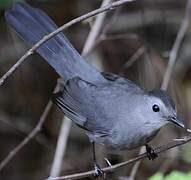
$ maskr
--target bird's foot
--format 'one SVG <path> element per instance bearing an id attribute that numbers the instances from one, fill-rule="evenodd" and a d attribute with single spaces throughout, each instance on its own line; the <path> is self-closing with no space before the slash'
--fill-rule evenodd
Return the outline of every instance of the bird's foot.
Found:
<path id="1" fill-rule="evenodd" d="M 96 177 L 101 177 L 104 173 L 101 169 L 97 163 L 94 163 L 94 172 L 95 170 L 94 177 L 95 177 L 98 178 Z"/>
<path id="2" fill-rule="evenodd" d="M 158 156 L 158 155 L 154 150 L 152 147 L 147 144 L 145 145 L 146 149 L 147 156 L 149 160 L 153 160 L 157 158 Z"/>

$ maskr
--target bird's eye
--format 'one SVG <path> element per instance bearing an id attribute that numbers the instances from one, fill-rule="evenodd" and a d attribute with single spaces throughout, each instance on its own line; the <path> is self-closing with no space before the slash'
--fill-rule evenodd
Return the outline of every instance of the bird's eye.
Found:
<path id="1" fill-rule="evenodd" d="M 152 108 L 154 112 L 159 112 L 160 110 L 159 106 L 155 104 L 154 104 Z"/>

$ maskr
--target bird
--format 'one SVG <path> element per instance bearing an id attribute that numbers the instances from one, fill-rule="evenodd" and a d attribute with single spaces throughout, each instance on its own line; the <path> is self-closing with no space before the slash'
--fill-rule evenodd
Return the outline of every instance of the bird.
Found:
<path id="1" fill-rule="evenodd" d="M 175 103 L 167 91 L 159 90 L 146 91 L 133 82 L 125 78 L 115 74 L 107 72 L 101 72 L 86 62 L 83 58 L 72 45 L 62 32 L 50 39 L 38 48 L 37 51 L 60 76 L 64 81 L 64 86 L 62 90 L 54 94 L 52 100 L 61 110 L 65 116 L 69 118 L 78 126 L 84 130 L 92 144 L 93 152 L 93 163 L 95 171 L 95 176 L 101 176 L 103 172 L 96 160 L 95 143 L 103 145 L 107 148 L 114 150 L 129 150 L 144 146 L 146 147 L 147 155 L 149 159 L 154 159 L 158 156 L 152 147 L 148 144 L 157 134 L 162 127 L 169 123 L 173 123 L 184 129 L 185 127 L 183 121 L 178 118 Z M 32 46 L 45 36 L 58 28 L 55 24 L 42 10 L 32 7 L 25 3 L 18 2 L 10 9 L 5 12 L 5 18 L 7 22 L 18 34 L 25 42 Z"/>

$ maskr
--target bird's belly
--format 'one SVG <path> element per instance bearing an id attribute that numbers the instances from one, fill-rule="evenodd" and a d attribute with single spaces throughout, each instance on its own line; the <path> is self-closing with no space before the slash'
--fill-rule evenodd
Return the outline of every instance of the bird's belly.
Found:
<path id="1" fill-rule="evenodd" d="M 103 143 L 105 146 L 111 149 L 118 150 L 127 150 L 134 149 L 140 147 L 144 145 L 154 138 L 158 132 L 160 130 L 155 130 L 151 132 L 149 132 L 145 131 L 144 133 L 140 131 L 138 131 L 127 133 L 123 133 L 119 132 L 118 134 L 113 135 L 112 134 L 110 138 L 107 137 Z"/>

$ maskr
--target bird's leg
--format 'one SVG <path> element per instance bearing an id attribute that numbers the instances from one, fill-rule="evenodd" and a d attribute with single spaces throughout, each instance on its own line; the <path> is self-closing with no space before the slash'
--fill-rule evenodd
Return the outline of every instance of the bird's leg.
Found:
<path id="1" fill-rule="evenodd" d="M 145 145 L 146 149 L 147 156 L 149 160 L 153 160 L 157 158 L 158 156 L 158 155 L 154 150 L 152 147 L 147 144 Z"/>
<path id="2" fill-rule="evenodd" d="M 95 172 L 94 176 L 97 177 L 99 177 L 103 175 L 104 173 L 103 172 L 97 163 L 96 158 L 95 150 L 95 146 L 94 142 L 92 142 L 92 146 L 93 158 L 93 163 Z"/>

